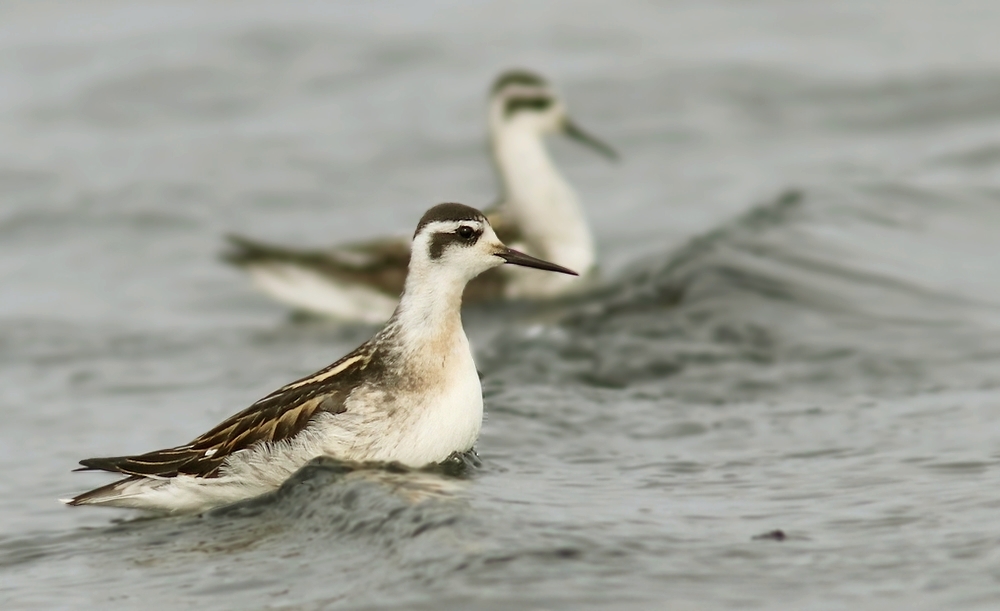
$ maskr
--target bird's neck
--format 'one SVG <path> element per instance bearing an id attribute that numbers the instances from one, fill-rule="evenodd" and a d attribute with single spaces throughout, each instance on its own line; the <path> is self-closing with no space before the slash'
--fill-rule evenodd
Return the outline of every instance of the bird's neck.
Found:
<path id="1" fill-rule="evenodd" d="M 448 271 L 431 272 L 411 265 L 400 302 L 383 333 L 392 336 L 391 344 L 403 362 L 429 364 L 435 367 L 445 367 L 457 355 L 464 358 L 463 351 L 468 354 L 468 341 L 462 325 L 461 314 L 462 295 L 466 282 L 466 278 L 448 277 Z"/>
<path id="2" fill-rule="evenodd" d="M 593 240 L 587 221 L 572 189 L 560 174 L 551 159 L 540 134 L 531 130 L 512 127 L 495 132 L 492 141 L 493 154 L 504 192 L 504 213 L 511 216 L 520 230 L 525 248 L 535 255 L 584 273 L 593 266 L 595 258 Z"/>

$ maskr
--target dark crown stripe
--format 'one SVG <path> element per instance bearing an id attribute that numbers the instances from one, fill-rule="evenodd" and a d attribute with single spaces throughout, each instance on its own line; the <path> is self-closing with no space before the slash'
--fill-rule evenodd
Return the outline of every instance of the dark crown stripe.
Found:
<path id="1" fill-rule="evenodd" d="M 486 220 L 482 212 L 472 207 L 456 203 L 443 203 L 430 208 L 423 216 L 419 222 L 415 231 L 414 236 L 420 233 L 423 228 L 430 223 L 439 222 L 450 222 L 473 221 L 485 222 Z"/>
<path id="2" fill-rule="evenodd" d="M 511 85 L 538 86 L 544 87 L 548 84 L 542 77 L 535 73 L 525 70 L 510 70 L 501 74 L 495 81 L 491 90 L 491 94 L 495 94 L 501 90 Z"/>

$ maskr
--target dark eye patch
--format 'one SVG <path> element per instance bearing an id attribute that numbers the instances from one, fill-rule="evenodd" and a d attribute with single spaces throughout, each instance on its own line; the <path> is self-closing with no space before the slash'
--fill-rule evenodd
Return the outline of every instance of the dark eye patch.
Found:
<path id="1" fill-rule="evenodd" d="M 433 261 L 440 258 L 446 248 L 454 244 L 462 246 L 469 246 L 474 245 L 482 234 L 482 230 L 465 225 L 461 225 L 454 232 L 444 233 L 435 233 L 431 237 L 428 254 Z"/>
<path id="2" fill-rule="evenodd" d="M 532 96 L 530 97 L 517 97 L 506 100 L 504 110 L 505 116 L 509 117 L 514 114 L 520 111 L 526 110 L 539 112 L 544 111 L 551 107 L 553 103 L 553 98 L 546 96 Z"/>

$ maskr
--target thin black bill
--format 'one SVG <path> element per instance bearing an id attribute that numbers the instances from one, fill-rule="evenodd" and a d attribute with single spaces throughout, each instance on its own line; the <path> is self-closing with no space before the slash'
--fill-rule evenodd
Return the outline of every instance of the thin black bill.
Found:
<path id="1" fill-rule="evenodd" d="M 612 148 L 598 139 L 592 136 L 568 119 L 563 122 L 563 132 L 566 136 L 579 142 L 591 148 L 606 157 L 612 160 L 618 160 L 618 153 Z"/>
<path id="2" fill-rule="evenodd" d="M 505 261 L 505 263 L 543 270 L 557 272 L 575 276 L 580 274 L 569 269 L 534 257 L 512 249 L 505 247 L 494 254 Z"/>

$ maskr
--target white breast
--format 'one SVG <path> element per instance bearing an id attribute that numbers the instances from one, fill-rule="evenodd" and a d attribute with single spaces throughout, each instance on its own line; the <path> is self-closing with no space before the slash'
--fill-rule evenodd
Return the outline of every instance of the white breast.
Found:
<path id="1" fill-rule="evenodd" d="M 457 359 L 449 369 L 448 378 L 433 392 L 414 396 L 416 408 L 409 416 L 405 427 L 401 427 L 397 433 L 391 459 L 412 466 L 419 466 L 442 461 L 455 452 L 461 452 L 471 449 L 479 435 L 483 416 L 483 405 L 481 384 L 466 339 L 464 358 Z"/>
<path id="2" fill-rule="evenodd" d="M 471 449 L 481 430 L 483 411 L 482 390 L 467 338 L 462 333 L 448 342 L 445 350 L 423 355 L 424 370 L 417 375 L 402 377 L 397 387 L 360 388 L 347 400 L 345 413 L 321 416 L 316 423 L 322 432 L 323 453 L 341 459 L 355 461 L 398 462 L 415 468 L 442 461 L 453 453 Z"/>

